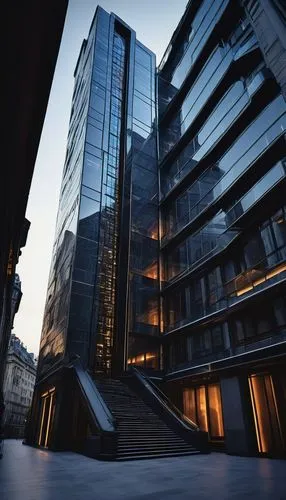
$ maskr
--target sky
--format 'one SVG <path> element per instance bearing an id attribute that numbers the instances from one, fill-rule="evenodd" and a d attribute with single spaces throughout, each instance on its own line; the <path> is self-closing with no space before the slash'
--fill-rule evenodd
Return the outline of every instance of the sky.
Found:
<path id="1" fill-rule="evenodd" d="M 20 275 L 23 295 L 19 311 L 15 318 L 13 331 L 23 342 L 30 352 L 38 353 L 52 250 L 62 173 L 64 163 L 73 86 L 73 74 L 83 38 L 87 37 L 89 29 L 97 4 L 97 0 L 70 0 L 46 115 L 37 157 L 26 214 L 31 223 L 27 244 L 23 249 L 16 271 Z M 160 61 L 174 31 L 186 7 L 187 0 L 101 0 L 100 5 L 109 12 L 114 12 L 136 31 L 137 38 L 157 55 L 157 66 Z"/>

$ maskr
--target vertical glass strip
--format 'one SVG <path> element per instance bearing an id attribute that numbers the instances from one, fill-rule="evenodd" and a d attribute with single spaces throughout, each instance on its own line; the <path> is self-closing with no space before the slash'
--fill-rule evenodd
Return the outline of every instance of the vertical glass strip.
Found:
<path id="1" fill-rule="evenodd" d="M 197 416 L 197 423 L 201 430 L 208 432 L 207 410 L 206 399 L 206 391 L 205 386 L 201 386 L 196 389 Z"/>
<path id="2" fill-rule="evenodd" d="M 224 430 L 222 412 L 221 397 L 220 392 L 220 388 L 218 384 L 212 384 L 208 386 L 208 403 L 210 430 L 210 434 L 212 438 L 220 438 L 224 437 Z"/>
<path id="3" fill-rule="evenodd" d="M 125 75 L 126 41 L 119 33 L 115 32 L 113 40 L 112 61 L 110 116 L 110 123 L 108 151 L 104 159 L 104 175 L 102 193 L 102 202 L 98 264 L 98 279 L 96 295 L 98 301 L 96 356 L 96 372 L 110 373 L 112 351 L 114 336 L 115 296 L 117 268 L 118 240 L 119 193 L 120 145 L 121 130 L 124 117 L 123 101 L 125 90 Z"/>

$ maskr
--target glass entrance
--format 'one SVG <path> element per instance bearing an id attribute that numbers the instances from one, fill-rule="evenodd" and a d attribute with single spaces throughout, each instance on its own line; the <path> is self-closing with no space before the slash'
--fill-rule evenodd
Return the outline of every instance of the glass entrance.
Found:
<path id="1" fill-rule="evenodd" d="M 260 453 L 273 454 L 275 455 L 283 453 L 283 440 L 277 406 L 275 392 L 271 375 L 267 374 L 263 374 L 259 375 L 251 375 L 248 380 L 249 384 L 253 411 L 255 424 L 258 449 Z"/>
<path id="2" fill-rule="evenodd" d="M 197 424 L 201 430 L 208 432 L 211 441 L 222 440 L 224 437 L 224 432 L 220 388 L 219 384 L 210 384 L 206 386 L 202 385 L 194 388 L 188 388 L 184 389 L 183 396 L 184 414 Z"/>
<path id="3" fill-rule="evenodd" d="M 55 388 L 53 388 L 41 395 L 40 404 L 40 418 L 39 420 L 40 424 L 38 436 L 38 445 L 45 448 L 48 448 L 50 443 L 50 439 L 53 420 L 54 416 L 55 406 Z"/>

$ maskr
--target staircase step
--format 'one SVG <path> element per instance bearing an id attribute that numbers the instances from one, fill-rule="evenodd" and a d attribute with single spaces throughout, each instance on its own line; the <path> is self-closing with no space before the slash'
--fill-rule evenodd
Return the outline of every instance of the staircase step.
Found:
<path id="1" fill-rule="evenodd" d="M 145 420 L 140 421 L 136 420 L 136 421 L 131 420 L 125 421 L 127 420 L 118 420 L 118 427 L 125 428 L 140 429 L 144 430 L 142 428 L 142 424 L 145 424 L 144 428 L 152 430 L 156 430 L 164 432 L 165 431 L 173 432 L 169 427 L 150 422 L 151 421 L 143 421 Z"/>
<path id="2" fill-rule="evenodd" d="M 171 443 L 182 444 L 186 444 L 186 442 L 180 438 L 175 436 L 170 438 L 158 437 L 160 438 L 154 437 L 149 438 L 139 436 L 137 437 L 129 437 L 128 442 L 129 444 L 141 442 L 144 443 L 164 443 L 168 444 Z M 119 434 L 118 443 L 126 443 L 126 436 L 120 437 L 120 435 Z"/>
<path id="3" fill-rule="evenodd" d="M 131 454 L 122 454 L 116 458 L 116 461 L 133 460 L 139 460 L 157 458 L 179 457 L 199 454 L 199 452 L 197 451 L 186 451 L 182 452 L 165 452 L 167 453 L 159 452 L 157 453 L 155 452 L 151 454 L 150 453 L 146 454 Z"/>
<path id="4" fill-rule="evenodd" d="M 171 429 L 163 427 L 157 427 L 153 425 L 144 425 L 143 429 L 142 426 L 143 422 L 138 425 L 126 424 L 126 422 L 119 422 L 117 427 L 119 431 L 131 431 L 135 432 L 135 431 L 140 433 L 143 432 L 148 432 L 162 434 L 177 435 Z"/>
<path id="5" fill-rule="evenodd" d="M 171 450 L 176 452 L 179 451 L 196 451 L 194 447 L 186 444 L 184 445 L 164 445 L 166 444 L 159 445 L 159 444 L 155 446 L 149 445 L 147 445 L 143 446 L 143 445 L 131 447 L 127 445 L 122 445 L 118 446 L 118 454 L 121 455 L 121 453 L 125 452 L 142 451 L 148 451 L 152 452 L 155 451 L 161 451 L 166 452 Z"/>
<path id="6" fill-rule="evenodd" d="M 155 429 L 148 428 L 140 429 L 140 427 L 137 428 L 133 427 L 126 427 L 118 426 L 117 429 L 119 433 L 123 433 L 125 435 L 138 435 L 143 436 L 147 435 L 158 436 L 163 436 L 167 437 L 172 436 L 177 436 L 177 434 L 171 431 Z"/>

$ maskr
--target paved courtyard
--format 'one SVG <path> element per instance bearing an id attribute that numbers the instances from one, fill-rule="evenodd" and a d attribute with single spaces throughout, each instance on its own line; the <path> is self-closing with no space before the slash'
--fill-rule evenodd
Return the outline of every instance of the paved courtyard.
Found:
<path id="1" fill-rule="evenodd" d="M 263 500 L 267 499 L 286 500 L 286 461 L 251 458 L 232 457 L 224 454 L 198 455 L 186 457 L 145 460 L 130 462 L 102 462 L 69 452 L 59 453 L 38 450 L 22 445 L 20 440 L 9 440 L 5 442 L 4 456 L 0 463 L 0 500 L 63 500 L 67 499 L 90 500 L 136 499 L 141 500 L 220 499 L 242 499 Z"/>

